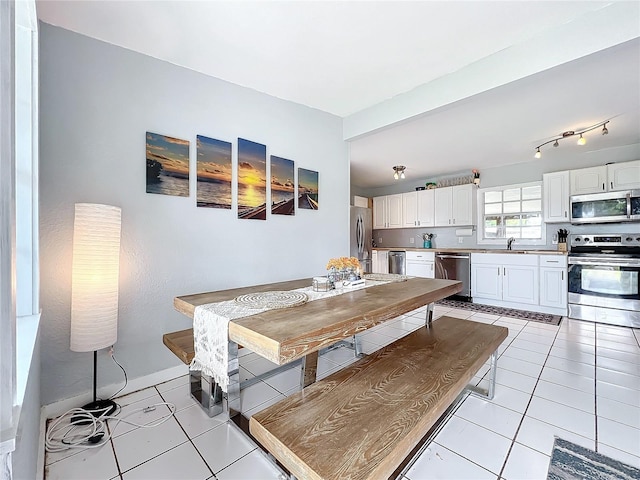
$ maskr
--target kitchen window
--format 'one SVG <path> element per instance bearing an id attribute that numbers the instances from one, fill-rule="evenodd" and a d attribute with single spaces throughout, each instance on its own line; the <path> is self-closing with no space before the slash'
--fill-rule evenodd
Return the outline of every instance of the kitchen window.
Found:
<path id="1" fill-rule="evenodd" d="M 519 244 L 546 244 L 544 224 L 542 220 L 542 182 L 524 184 L 512 185 L 482 189 L 478 193 L 478 213 L 479 217 L 478 222 L 479 228 L 478 243 L 493 244 L 503 244 L 509 237 L 514 237 Z"/>

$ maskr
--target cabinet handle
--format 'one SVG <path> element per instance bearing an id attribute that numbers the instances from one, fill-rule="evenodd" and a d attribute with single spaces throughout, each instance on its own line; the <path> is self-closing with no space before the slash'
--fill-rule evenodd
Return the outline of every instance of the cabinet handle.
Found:
<path id="1" fill-rule="evenodd" d="M 604 192 L 605 188 L 605 183 L 601 184 L 603 185 L 602 189 Z"/>
<path id="2" fill-rule="evenodd" d="M 567 211 L 564 212 L 564 217 L 567 218 Z"/>
<path id="3" fill-rule="evenodd" d="M 503 267 L 503 275 L 506 276 L 506 267 Z"/>
<path id="4" fill-rule="evenodd" d="M 498 277 L 500 274 L 500 269 L 498 266 Z"/>
<path id="5" fill-rule="evenodd" d="M 455 219 L 453 219 L 453 224 L 455 224 Z"/>
<path id="6" fill-rule="evenodd" d="M 613 189 L 613 182 L 610 182 L 611 187 L 609 188 Z"/>
<path id="7" fill-rule="evenodd" d="M 562 271 L 561 274 L 561 279 L 563 282 L 564 278 L 564 271 Z"/>

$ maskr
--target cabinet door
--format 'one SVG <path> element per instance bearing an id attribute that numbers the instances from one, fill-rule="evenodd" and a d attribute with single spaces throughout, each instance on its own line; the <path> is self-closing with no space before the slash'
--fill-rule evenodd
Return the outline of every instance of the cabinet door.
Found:
<path id="1" fill-rule="evenodd" d="M 450 226 L 452 219 L 452 187 L 446 187 L 442 188 L 434 189 L 435 195 L 435 226 Z"/>
<path id="2" fill-rule="evenodd" d="M 473 184 L 469 184 L 452 187 L 452 225 L 474 225 L 474 214 L 473 210 L 475 190 Z"/>
<path id="3" fill-rule="evenodd" d="M 502 277 L 502 271 L 500 265 L 480 264 L 474 265 L 472 262 L 471 269 L 471 283 L 472 297 L 500 300 L 502 297 L 501 285 Z"/>
<path id="4" fill-rule="evenodd" d="M 536 266 L 529 266 L 510 265 L 502 267 L 503 279 L 502 277 L 503 289 L 502 300 L 512 302 L 531 304 L 538 304 L 538 297 L 539 285 L 538 278 L 539 268 Z"/>
<path id="5" fill-rule="evenodd" d="M 434 278 L 431 276 L 433 265 L 433 263 L 429 263 L 420 261 L 410 260 L 406 260 L 406 274 L 409 276 L 413 276 L 425 278 Z"/>
<path id="6" fill-rule="evenodd" d="M 570 170 L 570 191 L 571 195 L 595 193 L 607 191 L 606 185 L 607 181 L 607 166 L 598 166 L 589 168 L 574 170 Z"/>
<path id="7" fill-rule="evenodd" d="M 387 198 L 387 228 L 403 228 L 402 203 L 403 194 L 396 194 L 394 195 L 388 195 Z"/>
<path id="8" fill-rule="evenodd" d="M 556 268 L 540 267 L 540 305 L 545 306 L 566 309 L 567 305 L 567 271 L 563 268 Z"/>
<path id="9" fill-rule="evenodd" d="M 381 273 L 385 274 L 389 273 L 388 256 L 388 251 L 378 251 L 378 272 L 376 273 Z"/>
<path id="10" fill-rule="evenodd" d="M 378 250 L 372 251 L 371 267 L 372 273 L 382 273 L 379 271 L 378 258 Z"/>
<path id="11" fill-rule="evenodd" d="M 380 197 L 373 197 L 373 229 L 381 229 L 386 228 L 387 224 L 386 216 L 387 216 L 386 209 L 386 201 L 387 199 L 385 195 Z"/>
<path id="12" fill-rule="evenodd" d="M 417 225 L 423 227 L 435 225 L 435 190 L 427 190 L 417 191 Z"/>
<path id="13" fill-rule="evenodd" d="M 569 222 L 569 171 L 562 171 L 543 175 L 543 209 L 544 221 L 548 223 L 561 222 Z"/>
<path id="14" fill-rule="evenodd" d="M 634 189 L 640 189 L 640 160 L 636 160 L 636 161 L 612 164 L 607 165 L 607 174 L 609 190 L 612 191 Z"/>
<path id="15" fill-rule="evenodd" d="M 402 196 L 403 224 L 404 227 L 414 227 L 418 225 L 418 191 L 403 193 Z"/>

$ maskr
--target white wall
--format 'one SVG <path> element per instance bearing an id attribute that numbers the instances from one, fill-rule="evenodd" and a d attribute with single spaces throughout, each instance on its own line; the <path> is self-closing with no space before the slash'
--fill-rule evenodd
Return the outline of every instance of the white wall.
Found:
<path id="1" fill-rule="evenodd" d="M 323 271 L 327 258 L 348 253 L 349 173 L 346 144 L 342 141 L 342 119 L 328 114 L 278 99 L 42 23 L 40 34 L 41 43 L 40 170 L 42 350 L 42 397 L 45 404 L 91 390 L 92 354 L 69 351 L 71 252 L 74 202 L 106 203 L 122 207 L 122 241 L 118 340 L 114 353 L 133 379 L 180 363 L 162 344 L 162 333 L 188 328 L 192 322 L 172 309 L 174 296 L 310 276 Z M 295 160 L 297 166 L 319 171 L 319 211 L 297 210 L 295 216 L 269 216 L 266 221 L 236 219 L 236 212 L 195 207 L 195 141 L 197 133 L 233 143 L 234 165 L 238 136 L 267 145 L 267 153 Z M 145 131 L 191 140 L 191 196 L 184 198 L 145 193 Z M 98 385 L 109 385 L 121 379 L 121 374 L 104 353 L 99 359 Z"/>

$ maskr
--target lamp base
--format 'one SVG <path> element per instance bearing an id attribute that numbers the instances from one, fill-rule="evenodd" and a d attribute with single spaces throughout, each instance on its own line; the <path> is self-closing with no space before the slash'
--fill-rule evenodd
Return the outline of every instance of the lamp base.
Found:
<path id="1" fill-rule="evenodd" d="M 111 400 L 96 400 L 83 406 L 82 409 L 95 417 L 108 416 L 112 415 L 117 410 L 117 404 Z M 85 425 L 93 423 L 85 417 L 86 415 L 79 414 L 77 415 L 73 415 L 70 422 L 77 425 Z"/>

